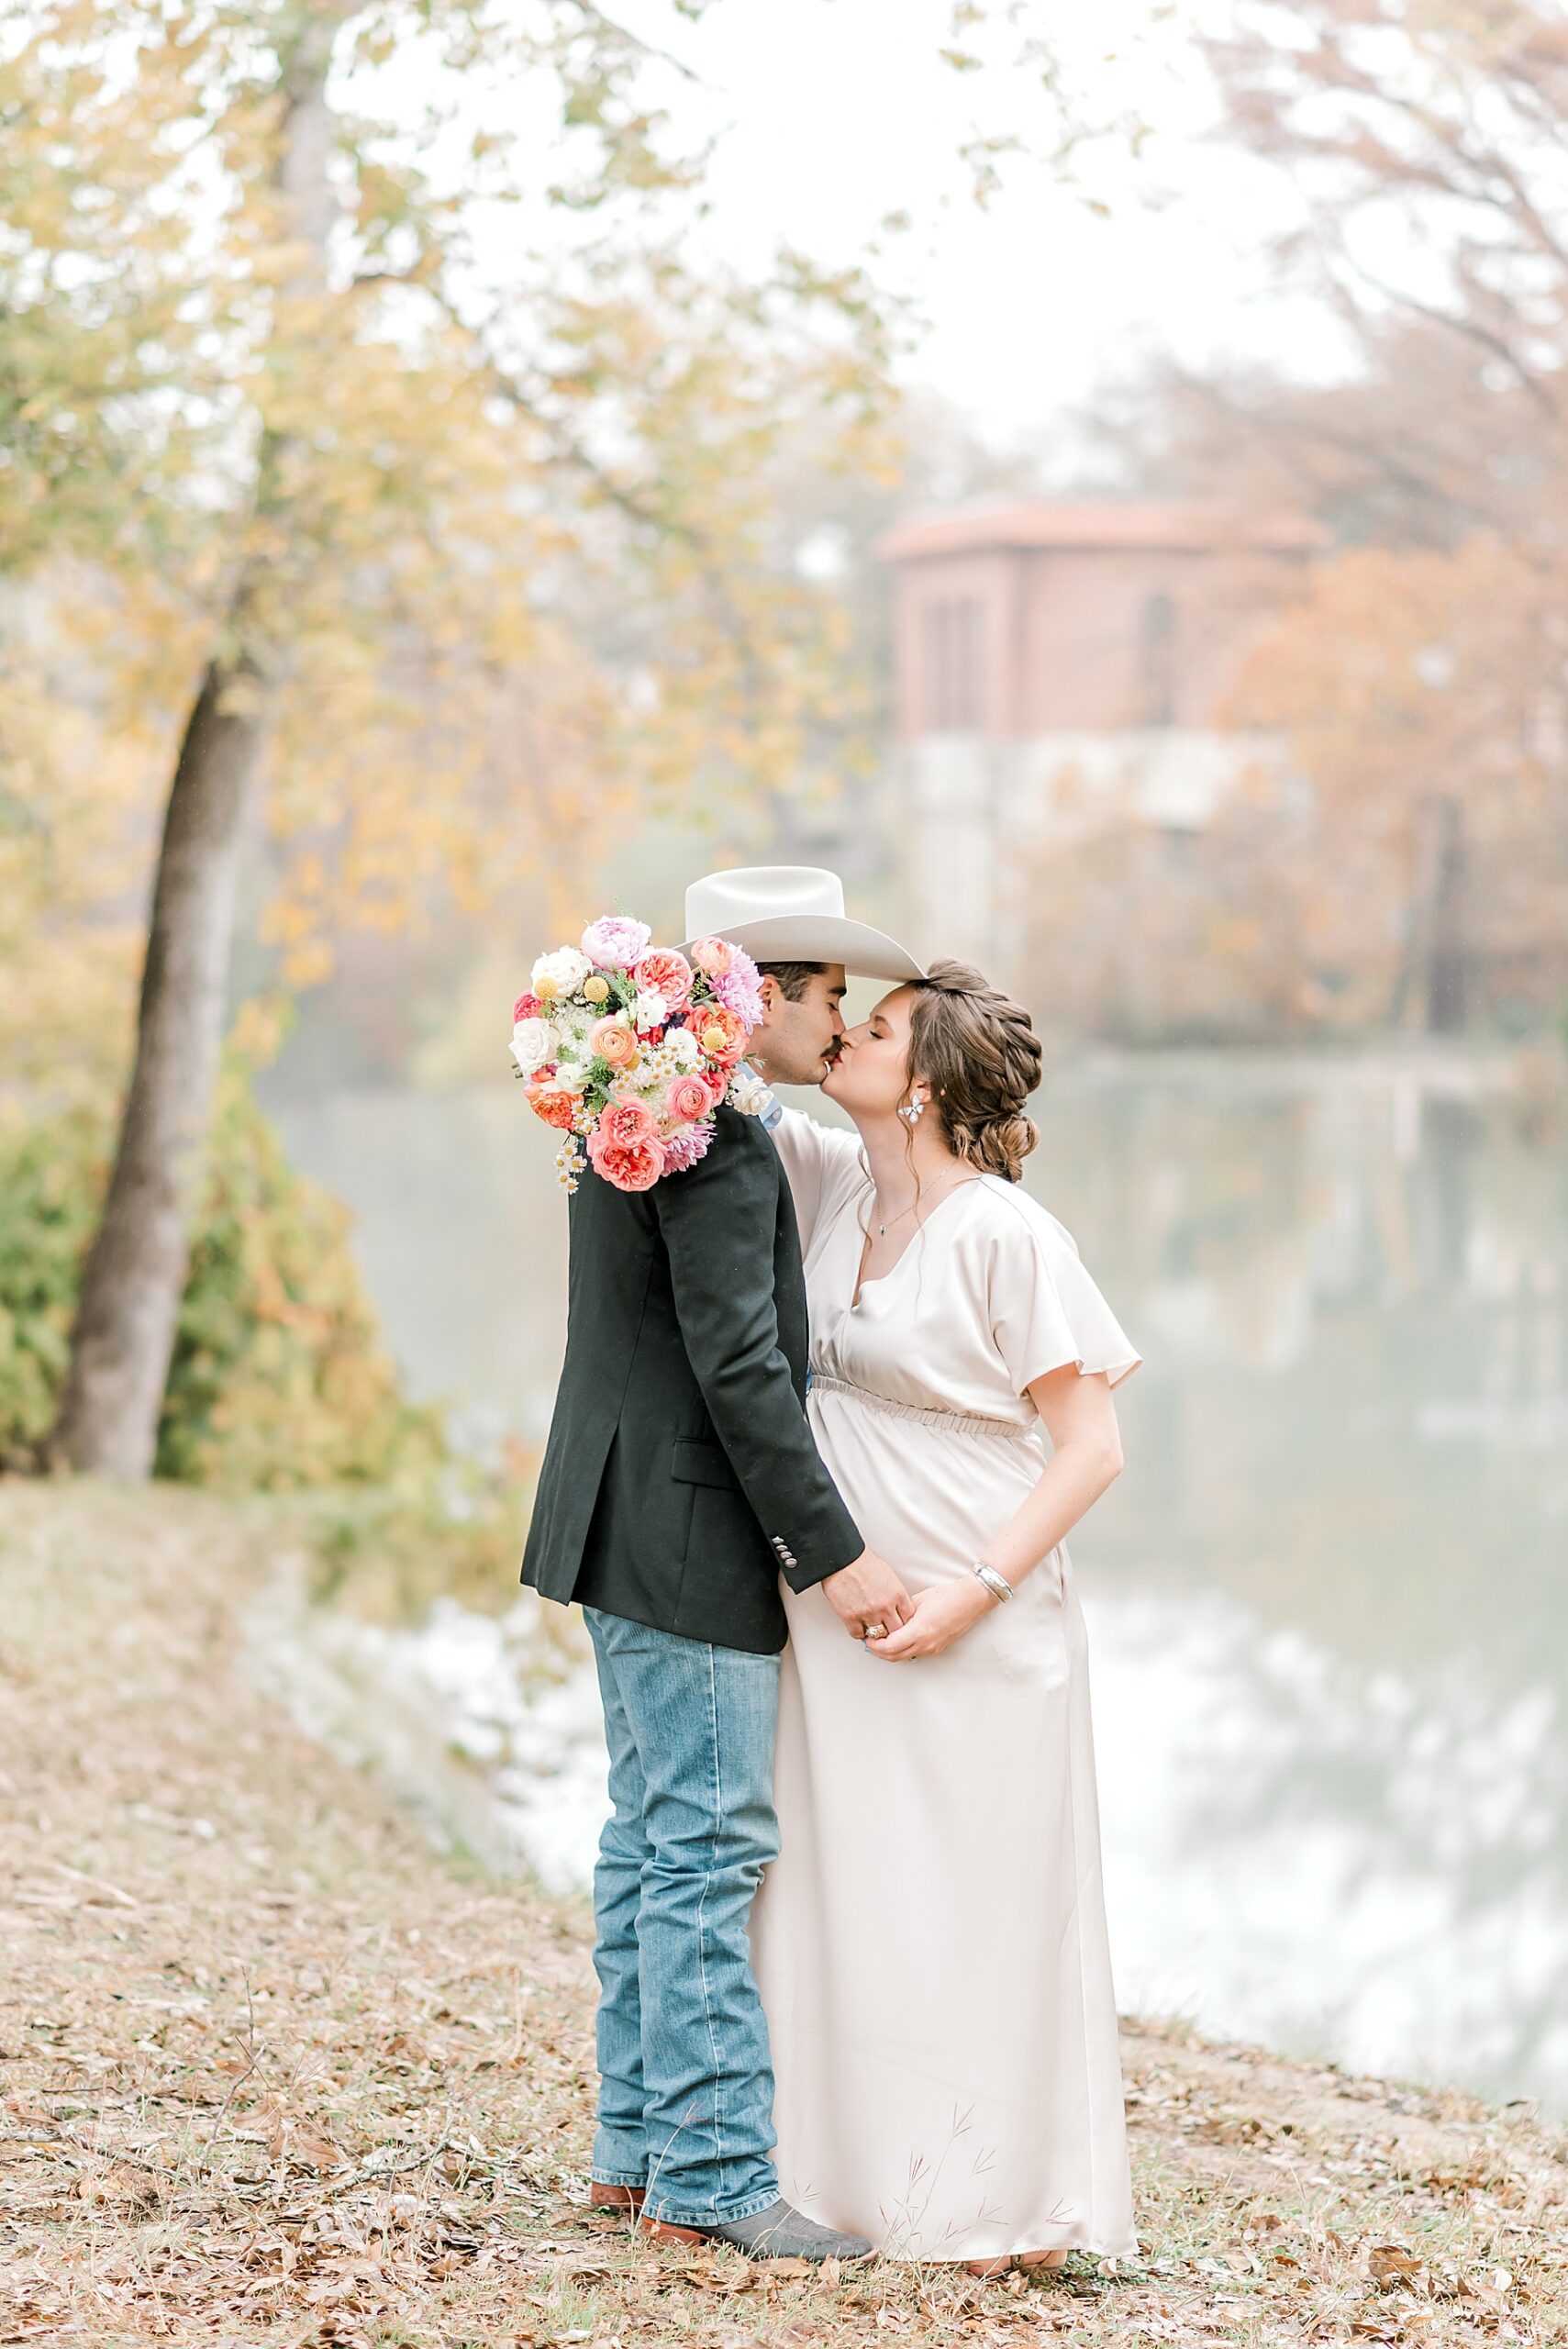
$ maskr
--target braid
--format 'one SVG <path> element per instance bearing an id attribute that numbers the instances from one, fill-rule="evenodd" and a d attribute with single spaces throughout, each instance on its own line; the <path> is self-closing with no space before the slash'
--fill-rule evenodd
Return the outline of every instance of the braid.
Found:
<path id="1" fill-rule="evenodd" d="M 970 965 L 945 959 L 935 963 L 925 980 L 913 983 L 910 1072 L 929 1082 L 945 1138 L 960 1159 L 1016 1182 L 1024 1158 L 1037 1144 L 1038 1130 L 1023 1106 L 1040 1083 L 1043 1056 L 1028 1011 Z"/>

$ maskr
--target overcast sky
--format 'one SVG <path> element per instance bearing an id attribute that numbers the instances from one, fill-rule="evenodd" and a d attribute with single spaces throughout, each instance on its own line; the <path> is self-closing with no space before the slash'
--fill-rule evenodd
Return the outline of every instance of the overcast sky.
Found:
<path id="1" fill-rule="evenodd" d="M 880 272 L 913 295 L 929 321 L 912 368 L 1001 440 L 1023 435 L 1147 349 L 1173 348 L 1191 361 L 1223 352 L 1264 353 L 1299 373 L 1336 372 L 1343 349 L 1325 317 L 1274 285 L 1266 255 L 1266 233 L 1296 217 L 1286 177 L 1226 149 L 1210 135 L 1213 103 L 1188 31 L 1198 11 L 1150 0 L 1100 0 L 1050 8 L 1095 118 L 1138 115 L 1152 132 L 1136 161 L 1125 139 L 1111 135 L 1082 157 L 1079 186 L 1062 186 L 1049 169 L 1010 163 L 1003 194 L 977 211 L 958 151 L 970 121 L 1051 132 L 1051 115 L 1029 80 L 1013 73 L 955 74 L 939 60 L 951 16 L 950 0 L 720 0 L 699 27 L 681 28 L 674 42 L 703 80 L 673 101 L 694 125 L 722 130 L 715 176 L 716 233 L 744 257 L 787 235 L 822 261 L 861 258 L 890 212 L 908 211 L 913 225 L 882 252 Z M 661 0 L 628 0 L 624 20 L 665 36 L 672 21 Z"/>

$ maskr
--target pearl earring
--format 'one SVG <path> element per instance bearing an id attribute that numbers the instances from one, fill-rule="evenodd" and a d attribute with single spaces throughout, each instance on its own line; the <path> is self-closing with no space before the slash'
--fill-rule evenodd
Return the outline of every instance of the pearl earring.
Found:
<path id="1" fill-rule="evenodd" d="M 911 1103 L 900 1106 L 897 1112 L 911 1127 L 915 1126 L 923 1114 L 927 1105 L 924 1101 L 917 1100 Z"/>

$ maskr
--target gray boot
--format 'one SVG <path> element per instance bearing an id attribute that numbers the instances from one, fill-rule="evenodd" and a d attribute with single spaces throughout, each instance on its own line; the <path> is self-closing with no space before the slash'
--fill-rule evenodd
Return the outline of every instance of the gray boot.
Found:
<path id="1" fill-rule="evenodd" d="M 870 2257 L 873 2246 L 864 2239 L 817 2224 L 782 2199 L 765 2210 L 745 2218 L 719 2222 L 695 2230 L 643 2219 L 643 2232 L 666 2239 L 718 2241 L 730 2244 L 752 2260 L 795 2258 L 820 2264 L 831 2258 L 851 2264 Z"/>

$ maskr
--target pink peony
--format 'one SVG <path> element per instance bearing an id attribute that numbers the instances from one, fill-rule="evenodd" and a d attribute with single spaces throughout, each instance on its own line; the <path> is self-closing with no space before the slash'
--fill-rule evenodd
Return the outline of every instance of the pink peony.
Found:
<path id="1" fill-rule="evenodd" d="M 664 1172 L 668 1174 L 684 1171 L 706 1154 L 713 1138 L 714 1129 L 708 1122 L 700 1122 L 687 1127 L 663 1144 Z"/>
<path id="2" fill-rule="evenodd" d="M 648 952 L 652 933 L 647 925 L 628 918 L 611 915 L 599 918 L 585 929 L 581 938 L 581 950 L 595 966 L 604 969 L 630 969 Z"/>
<path id="3" fill-rule="evenodd" d="M 604 1059 L 613 1069 L 623 1070 L 634 1064 L 639 1055 L 638 1037 L 628 1025 L 617 1016 L 598 1020 L 589 1032 L 588 1043 L 594 1056 Z"/>
<path id="4" fill-rule="evenodd" d="M 667 1014 L 679 1013 L 690 999 L 693 977 L 691 967 L 682 954 L 673 950 L 655 950 L 641 958 L 632 974 L 637 987 L 643 993 L 656 993 L 663 999 Z"/>
<path id="5" fill-rule="evenodd" d="M 664 1171 L 666 1160 L 665 1147 L 651 1137 L 628 1147 L 615 1143 L 606 1138 L 600 1126 L 587 1138 L 587 1153 L 597 1174 L 615 1187 L 626 1192 L 640 1192 L 651 1188 Z"/>
<path id="6" fill-rule="evenodd" d="M 717 937 L 707 937 L 694 942 L 691 958 L 695 967 L 711 977 L 721 975 L 730 969 L 733 952 L 727 942 Z"/>
<path id="7" fill-rule="evenodd" d="M 712 1094 L 705 1077 L 694 1072 L 681 1074 L 671 1081 L 664 1097 L 664 1111 L 669 1118 L 683 1125 L 706 1118 L 714 1105 Z"/>
<path id="8" fill-rule="evenodd" d="M 655 1136 L 655 1121 L 646 1104 L 639 1099 L 608 1104 L 601 1113 L 595 1130 L 608 1147 L 633 1149 Z"/>
<path id="9" fill-rule="evenodd" d="M 525 1020 L 543 1016 L 544 1007 L 540 998 L 531 992 L 526 991 L 517 998 L 513 1008 L 513 1021 L 514 1027 Z"/>

